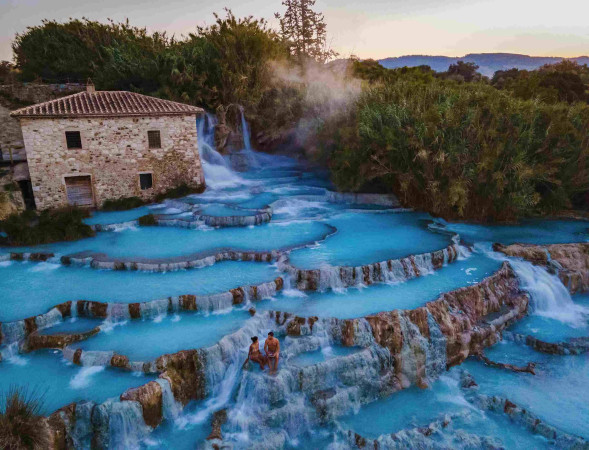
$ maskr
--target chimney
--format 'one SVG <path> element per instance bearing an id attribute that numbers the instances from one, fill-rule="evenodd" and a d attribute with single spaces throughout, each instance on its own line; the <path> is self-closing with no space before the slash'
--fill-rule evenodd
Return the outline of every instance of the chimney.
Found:
<path id="1" fill-rule="evenodd" d="M 88 78 L 86 87 L 86 91 L 89 93 L 94 93 L 95 91 L 95 87 L 91 79 L 89 78 Z"/>

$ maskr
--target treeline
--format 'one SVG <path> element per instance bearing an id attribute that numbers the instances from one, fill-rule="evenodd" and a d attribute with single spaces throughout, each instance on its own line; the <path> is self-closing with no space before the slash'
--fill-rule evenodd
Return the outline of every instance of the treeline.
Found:
<path id="1" fill-rule="evenodd" d="M 267 61 L 285 59 L 288 55 L 288 50 L 277 34 L 269 28 L 264 20 L 251 17 L 237 18 L 227 9 L 225 16 L 215 16 L 216 21 L 208 27 L 197 27 L 195 32 L 180 39 L 161 33 L 148 33 L 145 28 L 134 27 L 127 23 L 102 23 L 85 19 L 74 19 L 64 23 L 45 21 L 40 26 L 30 27 L 22 34 L 17 34 L 12 46 L 16 65 L 23 81 L 42 80 L 46 82 L 85 81 L 90 77 L 99 90 L 129 90 L 200 105 L 213 110 L 220 104 L 239 102 L 248 106 L 257 104 L 270 78 Z"/>
<path id="2" fill-rule="evenodd" d="M 355 61 L 353 71 L 366 81 L 365 89 L 352 107 L 324 122 L 318 129 L 318 140 L 322 153 L 327 156 L 334 180 L 340 189 L 355 191 L 378 190 L 396 193 L 404 204 L 450 219 L 467 219 L 483 221 L 508 221 L 534 214 L 550 214 L 574 207 L 587 207 L 585 194 L 589 189 L 589 106 L 583 101 L 562 102 L 553 97 L 550 103 L 533 96 L 529 99 L 513 91 L 514 87 L 506 82 L 500 90 L 483 80 L 471 82 L 437 74 L 426 67 L 407 69 L 385 69 L 370 62 Z"/>
<path id="3" fill-rule="evenodd" d="M 313 0 L 287 0 L 278 31 L 272 30 L 263 19 L 236 18 L 229 10 L 208 27 L 199 27 L 187 37 L 177 38 L 120 23 L 103 24 L 85 19 L 59 23 L 49 20 L 16 36 L 13 46 L 18 76 L 27 82 L 36 79 L 59 82 L 92 78 L 98 89 L 125 89 L 202 106 L 212 111 L 220 105 L 242 104 L 255 132 L 263 131 L 278 143 L 285 136 L 297 135 L 305 146 L 317 149 L 313 156 L 330 167 L 334 182 L 341 190 L 394 192 L 409 207 L 419 208 L 450 219 L 511 220 L 534 214 L 549 214 L 570 208 L 587 208 L 589 185 L 589 68 L 568 61 L 531 71 L 519 70 L 499 71 L 490 79 L 480 75 L 473 63 L 458 62 L 439 74 L 427 67 L 387 69 L 372 60 L 323 64 L 335 54 L 325 47 L 325 25 L 320 14 L 309 15 Z M 10 67 L 0 66 L 0 74 L 13 71 Z M 346 90 L 350 79 L 354 81 L 354 89 Z"/>

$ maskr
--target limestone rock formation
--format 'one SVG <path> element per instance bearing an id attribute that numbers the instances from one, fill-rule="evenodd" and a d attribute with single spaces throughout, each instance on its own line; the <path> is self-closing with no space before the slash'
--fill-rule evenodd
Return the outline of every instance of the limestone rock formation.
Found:
<path id="1" fill-rule="evenodd" d="M 157 382 L 153 381 L 144 385 L 134 388 L 129 389 L 120 396 L 120 401 L 135 401 L 141 404 L 145 423 L 149 426 L 154 427 L 158 426 L 162 419 L 163 415 L 163 396 L 161 386 Z"/>
<path id="2" fill-rule="evenodd" d="M 589 290 L 589 243 L 554 244 L 550 245 L 516 244 L 506 246 L 501 244 L 496 243 L 493 247 L 495 251 L 501 252 L 509 256 L 522 258 L 536 265 L 544 266 L 550 271 L 557 274 L 562 282 L 569 290 L 572 293 L 580 292 Z"/>

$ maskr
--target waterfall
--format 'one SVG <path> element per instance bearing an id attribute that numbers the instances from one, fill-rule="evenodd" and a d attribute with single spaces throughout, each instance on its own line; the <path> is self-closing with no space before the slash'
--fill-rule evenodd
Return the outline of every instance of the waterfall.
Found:
<path id="1" fill-rule="evenodd" d="M 197 134 L 198 146 L 202 161 L 205 178 L 208 188 L 216 189 L 241 186 L 246 182 L 236 174 L 228 167 L 224 157 L 220 153 L 216 151 L 214 141 L 214 128 L 216 124 L 216 117 L 209 113 L 204 114 L 204 115 L 197 117 Z"/>
<path id="2" fill-rule="evenodd" d="M 574 303 L 568 290 L 556 275 L 549 273 L 545 268 L 520 259 L 506 257 L 503 253 L 495 252 L 491 249 L 491 244 L 475 244 L 475 251 L 479 251 L 494 259 L 502 261 L 508 261 L 518 277 L 521 288 L 529 293 L 531 298 L 530 311 L 533 314 L 553 319 L 577 327 L 586 326 L 589 309 L 583 307 Z"/>
<path id="3" fill-rule="evenodd" d="M 251 136 L 249 126 L 245 118 L 244 111 L 242 107 L 240 109 L 241 126 L 244 144 L 244 149 L 241 151 L 245 154 L 247 161 L 247 168 L 256 168 L 261 167 L 251 145 Z"/>
<path id="4" fill-rule="evenodd" d="M 243 108 L 240 108 L 241 124 L 245 150 L 251 150 L 251 142 L 249 126 L 246 121 L 244 113 Z"/>
<path id="5" fill-rule="evenodd" d="M 587 319 L 585 316 L 589 314 L 589 310 L 581 306 L 574 303 L 569 292 L 557 276 L 549 273 L 545 268 L 531 264 L 530 262 L 514 259 L 509 261 L 516 273 L 520 282 L 521 288 L 529 293 L 531 297 L 531 309 L 533 314 L 551 318 L 576 327 L 580 327 L 586 325 Z"/>
<path id="6" fill-rule="evenodd" d="M 142 408 L 138 402 L 132 401 L 125 401 L 109 400 L 95 408 L 92 415 L 92 419 L 96 432 L 95 441 L 97 448 L 123 449 L 131 449 L 140 448 L 140 442 L 149 435 L 150 429 L 144 422 Z"/>
<path id="7" fill-rule="evenodd" d="M 162 391 L 162 395 L 163 415 L 166 420 L 175 420 L 180 414 L 182 410 L 182 404 L 175 400 L 171 388 L 170 384 L 168 380 L 161 378 L 155 380 L 161 387 Z"/>

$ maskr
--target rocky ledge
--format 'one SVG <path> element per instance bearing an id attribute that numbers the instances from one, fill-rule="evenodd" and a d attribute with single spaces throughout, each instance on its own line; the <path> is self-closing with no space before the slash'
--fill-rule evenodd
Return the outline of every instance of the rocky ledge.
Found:
<path id="1" fill-rule="evenodd" d="M 512 341 L 529 346 L 539 352 L 548 354 L 565 355 L 577 355 L 589 352 L 589 337 L 585 337 L 571 338 L 563 342 L 555 342 L 557 343 L 543 341 L 530 335 L 523 335 L 509 331 L 505 331 L 503 335 L 504 339 Z"/>
<path id="2" fill-rule="evenodd" d="M 287 256 L 278 259 L 278 269 L 285 272 L 296 282 L 296 287 L 301 290 L 322 291 L 331 288 L 344 288 L 359 285 L 368 285 L 385 282 L 401 282 L 430 273 L 457 259 L 460 253 L 460 248 L 458 244 L 453 244 L 443 249 L 428 253 L 413 255 L 403 258 L 384 261 L 358 266 L 334 266 L 317 269 L 303 269 L 293 266 L 289 261 Z"/>
<path id="3" fill-rule="evenodd" d="M 498 341 L 502 330 L 527 312 L 528 296 L 519 289 L 516 276 L 507 262 L 496 273 L 477 284 L 446 293 L 422 307 L 411 310 L 393 310 L 357 319 L 343 320 L 332 318 L 303 318 L 280 312 L 265 312 L 247 321 L 241 329 L 225 337 L 209 348 L 184 351 L 159 357 L 154 364 L 154 371 L 160 373 L 158 380 L 137 388 L 126 391 L 118 401 L 97 405 L 78 404 L 64 408 L 49 417 L 57 448 L 63 448 L 81 430 L 85 430 L 87 442 L 104 444 L 118 438 L 108 424 L 117 422 L 122 414 L 128 424 L 140 430 L 148 425 L 154 427 L 169 413 L 170 405 L 181 404 L 208 396 L 236 362 L 240 365 L 250 337 L 270 328 L 279 334 L 297 337 L 296 346 L 315 345 L 315 337 L 328 336 L 333 342 L 348 346 L 362 347 L 358 352 L 303 368 L 284 367 L 275 378 L 248 371 L 242 375 L 239 395 L 254 399 L 261 388 L 275 408 L 270 409 L 264 419 L 266 424 L 283 423 L 285 418 L 300 413 L 297 403 L 285 402 L 284 394 L 303 395 L 313 406 L 315 420 L 329 419 L 348 412 L 351 398 L 358 405 L 414 384 L 425 387 L 450 367 L 461 363 L 469 356 Z M 107 363 L 128 369 L 129 363 L 123 356 L 111 354 Z M 72 356 L 80 364 L 84 356 L 81 352 Z M 79 408 L 91 408 L 91 413 L 78 413 Z"/>
<path id="4" fill-rule="evenodd" d="M 503 245 L 496 242 L 493 246 L 494 251 L 502 252 L 508 256 L 522 258 L 536 265 L 543 266 L 552 273 L 556 273 L 563 283 L 568 288 L 571 293 L 575 293 L 589 290 L 589 243 L 577 243 L 544 245 L 522 244 Z"/>
<path id="5" fill-rule="evenodd" d="M 422 307 L 411 310 L 396 310 L 372 315 L 359 319 L 320 319 L 316 317 L 303 318 L 284 313 L 274 313 L 277 324 L 285 326 L 288 334 L 294 336 L 310 334 L 317 323 L 331 330 L 331 335 L 340 335 L 342 344 L 348 346 L 365 346 L 367 340 L 374 339 L 377 344 L 388 349 L 395 360 L 395 372 L 401 385 L 405 387 L 414 384 L 424 387 L 428 384 L 428 379 L 433 379 L 448 368 L 462 363 L 469 355 L 478 354 L 486 347 L 495 344 L 500 338 L 500 334 L 506 327 L 526 314 L 529 301 L 528 295 L 520 290 L 517 278 L 509 264 L 505 262 L 496 273 L 477 284 L 446 293 Z"/>
<path id="6" fill-rule="evenodd" d="M 71 335 L 48 336 L 35 334 L 38 330 L 50 327 L 59 323 L 65 318 L 76 316 L 103 319 L 121 320 L 134 319 L 152 319 L 162 314 L 183 311 L 201 311 L 210 312 L 229 308 L 234 305 L 239 305 L 249 301 L 260 300 L 274 296 L 277 292 L 283 289 L 284 283 L 282 278 L 278 276 L 275 280 L 257 285 L 240 287 L 222 293 L 198 296 L 189 294 L 138 303 L 110 303 L 84 300 L 70 301 L 59 304 L 46 313 L 16 321 L 0 323 L 0 344 L 11 344 L 30 338 L 22 347 L 22 351 L 30 351 L 40 348 L 60 348 L 91 336 L 86 333 Z"/>

